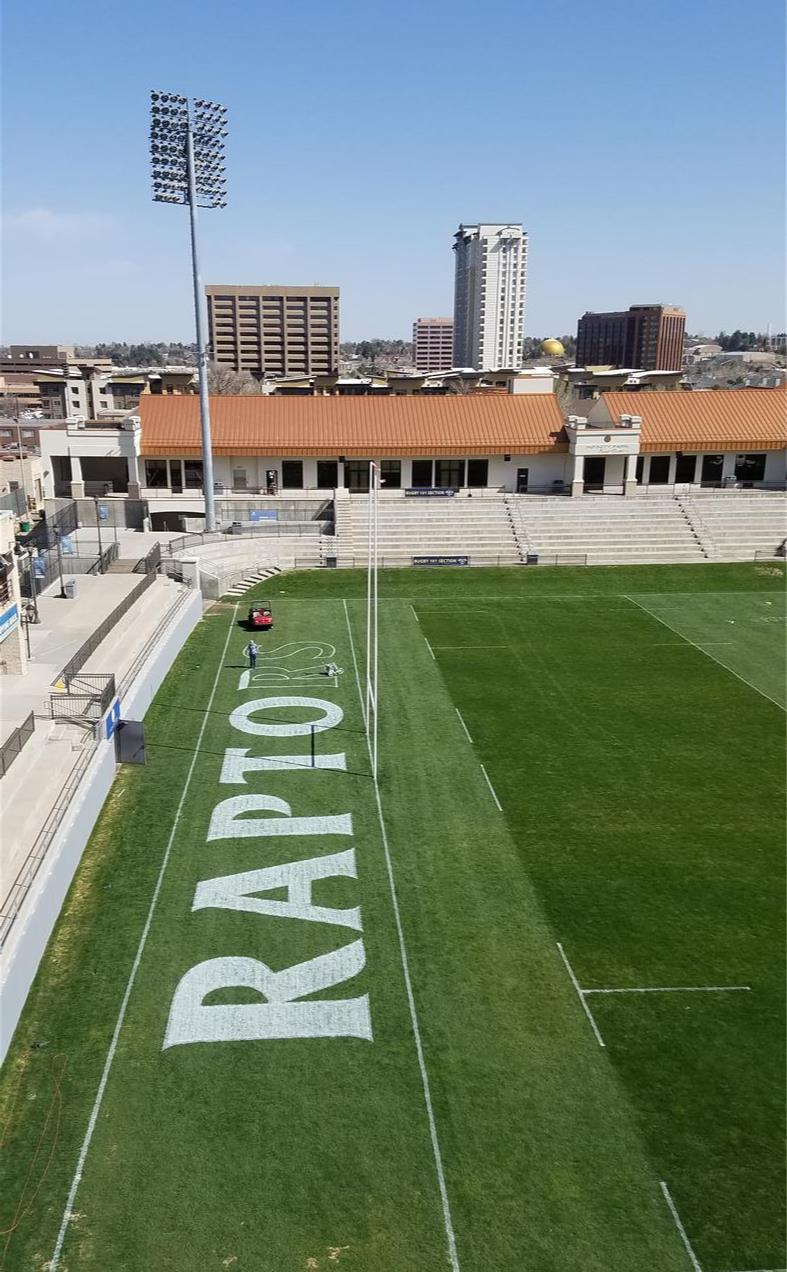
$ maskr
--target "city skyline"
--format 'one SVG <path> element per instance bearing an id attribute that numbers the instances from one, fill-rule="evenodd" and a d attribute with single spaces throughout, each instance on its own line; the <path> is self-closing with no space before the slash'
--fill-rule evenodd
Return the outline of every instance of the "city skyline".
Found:
<path id="1" fill-rule="evenodd" d="M 192 339 L 186 220 L 177 209 L 152 204 L 147 164 L 147 93 L 153 86 L 227 101 L 230 121 L 227 162 L 229 207 L 202 215 L 203 277 L 295 286 L 338 285 L 342 294 L 342 340 L 407 337 L 415 315 L 452 313 L 454 228 L 482 216 L 511 216 L 529 232 L 530 248 L 526 334 L 570 334 L 584 311 L 622 308 L 644 298 L 686 308 L 690 332 L 784 327 L 783 245 L 781 8 L 769 0 L 750 24 L 725 0 L 708 16 L 666 0 L 657 13 L 635 14 L 619 0 L 607 0 L 602 16 L 575 2 L 555 16 L 504 1 L 501 17 L 513 38 L 494 51 L 475 35 L 470 6 L 437 0 L 425 11 L 404 0 L 394 24 L 347 0 L 332 24 L 315 0 L 270 15 L 243 4 L 234 13 L 245 29 L 194 22 L 184 0 L 162 9 L 140 0 L 137 28 L 153 34 L 136 48 L 133 75 L 119 75 L 117 59 L 106 54 L 129 34 L 119 17 L 85 0 L 33 27 L 20 0 L 10 0 L 5 15 L 3 342 Z M 462 119 L 446 149 L 413 138 L 412 111 L 426 115 L 440 104 L 444 119 Z M 29 67 L 47 64 L 47 98 L 30 91 Z M 91 75 L 75 73 L 76 57 Z"/>

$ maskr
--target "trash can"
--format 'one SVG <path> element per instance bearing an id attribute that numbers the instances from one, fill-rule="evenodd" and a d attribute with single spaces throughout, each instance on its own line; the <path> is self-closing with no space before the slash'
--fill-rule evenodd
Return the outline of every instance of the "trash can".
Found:
<path id="1" fill-rule="evenodd" d="M 76 579 L 69 579 L 64 581 L 64 591 L 67 599 L 75 599 L 77 594 Z"/>
<path id="2" fill-rule="evenodd" d="M 29 520 L 23 519 L 20 523 L 20 532 L 24 534 L 28 533 L 31 528 L 31 524 Z"/>
<path id="3" fill-rule="evenodd" d="M 526 556 L 526 565 L 538 565 L 539 561 L 539 554 L 534 552 L 528 552 Z"/>

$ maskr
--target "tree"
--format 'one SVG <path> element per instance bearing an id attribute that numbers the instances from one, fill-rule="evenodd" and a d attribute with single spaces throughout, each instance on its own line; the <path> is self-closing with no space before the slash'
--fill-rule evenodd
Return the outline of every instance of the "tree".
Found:
<path id="1" fill-rule="evenodd" d="M 262 385 L 247 371 L 238 371 L 213 361 L 208 368 L 208 385 L 209 393 L 213 395 L 253 395 L 262 393 Z"/>

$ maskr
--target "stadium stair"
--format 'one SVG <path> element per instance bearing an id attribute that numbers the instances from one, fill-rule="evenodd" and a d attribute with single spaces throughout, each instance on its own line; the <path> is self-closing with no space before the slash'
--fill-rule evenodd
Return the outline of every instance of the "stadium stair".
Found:
<path id="1" fill-rule="evenodd" d="M 702 526 L 712 546 L 710 554 L 713 559 L 721 561 L 750 560 L 758 553 L 765 557 L 778 555 L 787 534 L 787 522 L 785 496 L 783 492 L 751 491 L 716 492 L 708 491 L 680 497 L 680 502 L 685 506 L 688 516 Z"/>
<path id="2" fill-rule="evenodd" d="M 531 550 L 537 552 L 541 562 L 603 564 L 700 562 L 708 559 L 708 549 L 678 501 L 672 497 L 633 497 L 589 495 L 575 497 L 518 495 L 509 497 L 517 505 L 523 528 L 522 532 Z"/>
<path id="3" fill-rule="evenodd" d="M 480 494 L 472 496 L 463 494 L 448 498 L 431 498 L 381 497 L 378 506 L 378 543 L 381 564 L 408 565 L 413 556 L 468 556 L 473 564 L 520 564 L 523 558 L 507 496 Z M 368 500 L 362 496 L 337 499 L 336 521 L 338 565 L 362 564 L 368 555 Z"/>
<path id="4" fill-rule="evenodd" d="M 237 597 L 242 595 L 255 585 L 264 581 L 282 572 L 279 566 L 272 567 L 252 569 L 239 581 L 231 586 L 227 591 L 227 595 Z"/>

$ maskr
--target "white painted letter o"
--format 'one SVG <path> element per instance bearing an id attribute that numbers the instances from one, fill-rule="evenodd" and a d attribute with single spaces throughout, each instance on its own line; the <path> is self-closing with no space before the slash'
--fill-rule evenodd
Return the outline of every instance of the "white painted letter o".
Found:
<path id="1" fill-rule="evenodd" d="M 255 700 L 245 703 L 233 710 L 229 718 L 231 725 L 243 733 L 273 737 L 287 737 L 309 735 L 311 731 L 320 732 L 333 728 L 343 720 L 343 711 L 337 704 L 311 697 L 291 696 L 274 696 Z M 295 722 L 255 722 L 248 718 L 257 712 L 274 708 L 312 708 L 323 713 L 316 721 Z"/>

